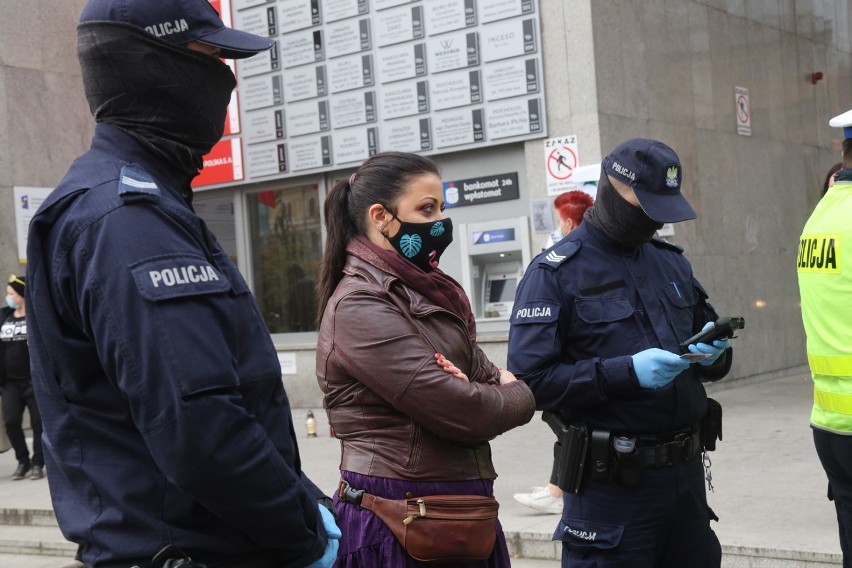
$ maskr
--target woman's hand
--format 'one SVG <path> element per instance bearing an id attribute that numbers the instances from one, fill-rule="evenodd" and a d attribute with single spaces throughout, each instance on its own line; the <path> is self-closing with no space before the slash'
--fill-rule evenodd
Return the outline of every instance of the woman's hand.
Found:
<path id="1" fill-rule="evenodd" d="M 500 371 L 500 384 L 503 385 L 513 382 L 518 381 L 514 374 L 506 370 L 501 368 Z"/>
<path id="2" fill-rule="evenodd" d="M 442 367 L 444 371 L 450 374 L 459 379 L 469 382 L 469 378 L 459 369 L 455 366 L 440 353 L 436 353 L 435 355 L 437 363 Z"/>

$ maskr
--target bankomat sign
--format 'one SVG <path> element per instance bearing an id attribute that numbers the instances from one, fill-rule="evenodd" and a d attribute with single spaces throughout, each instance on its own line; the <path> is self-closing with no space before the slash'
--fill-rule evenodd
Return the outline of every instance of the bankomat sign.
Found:
<path id="1" fill-rule="evenodd" d="M 517 172 L 453 181 L 443 183 L 445 203 L 447 208 L 475 205 L 510 200 L 519 198 L 518 176 Z"/>

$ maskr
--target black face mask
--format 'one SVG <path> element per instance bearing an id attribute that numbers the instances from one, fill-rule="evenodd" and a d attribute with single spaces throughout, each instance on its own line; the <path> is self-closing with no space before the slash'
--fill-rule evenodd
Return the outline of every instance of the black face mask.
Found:
<path id="1" fill-rule="evenodd" d="M 608 236 L 623 246 L 630 248 L 635 248 L 649 241 L 663 225 L 648 217 L 640 207 L 632 205 L 624 199 L 612 185 L 606 173 L 602 173 L 594 206 L 587 210 L 584 217 Z"/>
<path id="2" fill-rule="evenodd" d="M 400 220 L 392 212 L 391 214 L 400 224 L 399 231 L 392 237 L 383 234 L 393 247 L 405 258 L 426 272 L 428 272 L 437 267 L 441 255 L 453 240 L 451 219 L 447 218 L 437 221 L 422 223 L 413 223 Z"/>
<path id="3" fill-rule="evenodd" d="M 192 177 L 203 167 L 202 159 L 222 137 L 227 109 L 236 81 L 229 67 L 213 57 L 169 44 L 134 26 L 115 22 L 93 22 L 78 25 L 78 52 L 86 95 L 91 111 L 97 122 L 109 123 L 125 131 L 162 158 Z"/>

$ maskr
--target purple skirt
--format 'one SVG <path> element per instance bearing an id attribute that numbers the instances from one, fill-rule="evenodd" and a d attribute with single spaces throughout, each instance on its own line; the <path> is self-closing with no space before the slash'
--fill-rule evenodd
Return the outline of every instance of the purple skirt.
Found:
<path id="1" fill-rule="evenodd" d="M 339 500 L 335 491 L 334 499 L 339 527 L 342 532 L 337 560 L 334 566 L 338 568 L 394 568 L 435 567 L 437 563 L 427 563 L 416 561 L 408 555 L 382 520 L 367 509 L 359 509 L 354 505 Z M 478 480 L 429 482 L 389 479 L 342 471 L 341 476 L 354 487 L 378 496 L 393 499 L 404 499 L 407 491 L 419 495 L 460 494 L 493 496 L 493 480 Z M 497 538 L 494 550 L 488 560 L 463 563 L 440 563 L 441 567 L 468 568 L 508 568 L 511 564 L 504 534 L 498 519 L 497 528 Z"/>

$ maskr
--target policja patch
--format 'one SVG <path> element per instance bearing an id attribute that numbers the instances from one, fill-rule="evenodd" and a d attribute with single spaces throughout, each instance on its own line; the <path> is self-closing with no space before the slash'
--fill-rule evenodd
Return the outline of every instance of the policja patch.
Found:
<path id="1" fill-rule="evenodd" d="M 228 292 L 232 287 L 225 275 L 220 272 L 202 256 L 187 254 L 172 254 L 145 260 L 130 266 L 137 288 L 144 299 L 151 301 L 158 301 L 181 297 Z"/>
<path id="2" fill-rule="evenodd" d="M 797 272 L 841 273 L 841 234 L 813 234 L 801 236 L 797 264 Z"/>
<path id="3" fill-rule="evenodd" d="M 557 321 L 559 316 L 560 306 L 557 304 L 544 301 L 537 301 L 513 306 L 512 313 L 510 320 L 512 325 L 517 325 L 537 323 L 548 323 Z"/>

